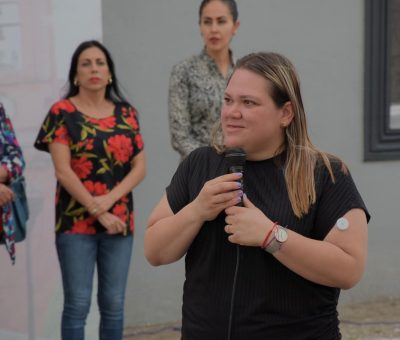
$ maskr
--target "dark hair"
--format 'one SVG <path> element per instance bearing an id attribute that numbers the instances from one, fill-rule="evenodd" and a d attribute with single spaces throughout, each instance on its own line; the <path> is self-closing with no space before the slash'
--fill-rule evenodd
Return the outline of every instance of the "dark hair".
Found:
<path id="1" fill-rule="evenodd" d="M 99 42 L 95 40 L 81 42 L 74 52 L 71 59 L 69 74 L 68 79 L 68 87 L 64 98 L 68 98 L 77 95 L 79 92 L 79 87 L 74 84 L 75 77 L 76 77 L 78 62 L 80 56 L 82 52 L 89 48 L 94 47 L 98 48 L 105 54 L 106 60 L 112 79 L 112 83 L 107 85 L 105 94 L 105 98 L 115 103 L 129 103 L 124 97 L 121 93 L 118 83 L 117 76 L 116 78 L 114 63 L 112 59 L 111 55 L 104 45 Z"/>
<path id="2" fill-rule="evenodd" d="M 233 18 L 233 21 L 236 22 L 238 18 L 238 12 L 237 5 L 235 0 L 217 0 L 220 1 L 227 5 Z M 199 8 L 199 22 L 200 22 L 204 7 L 209 3 L 216 0 L 202 0 L 202 1 Z"/>

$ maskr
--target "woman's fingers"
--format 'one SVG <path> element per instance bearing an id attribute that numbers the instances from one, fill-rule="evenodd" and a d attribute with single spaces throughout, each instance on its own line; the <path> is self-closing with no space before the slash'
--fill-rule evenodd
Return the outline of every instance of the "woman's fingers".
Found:
<path id="1" fill-rule="evenodd" d="M 203 188 L 204 189 L 211 195 L 215 195 L 219 193 L 226 192 L 234 190 L 239 189 L 241 188 L 241 184 L 237 181 L 241 178 L 236 174 L 226 174 L 228 175 L 223 175 L 215 178 L 206 182 Z"/>
<path id="2" fill-rule="evenodd" d="M 97 217 L 105 213 L 106 211 L 101 205 L 97 204 L 97 203 L 94 199 L 93 202 L 88 208 L 89 213 L 94 216 Z"/>
<path id="3" fill-rule="evenodd" d="M 99 217 L 99 220 L 102 225 L 106 228 L 108 233 L 111 234 L 123 233 L 126 227 L 125 223 L 119 218 L 116 216 L 110 213 L 105 213 Z"/>
<path id="4" fill-rule="evenodd" d="M 241 186 L 238 180 L 241 176 L 238 174 L 226 174 L 228 175 L 223 175 L 208 181 L 204 185 L 202 189 L 194 201 L 193 204 L 198 215 L 202 220 L 210 220 L 215 218 L 220 212 L 229 207 L 235 205 L 240 201 L 243 194 L 241 190 Z"/>
<path id="5" fill-rule="evenodd" d="M 236 197 L 240 197 L 244 194 L 241 190 L 241 184 L 233 179 L 238 178 L 234 176 L 236 174 L 228 174 L 216 178 L 205 183 L 202 190 L 200 194 L 204 195 L 206 200 L 213 204 L 217 204 L 224 203 Z"/>
<path id="6" fill-rule="evenodd" d="M 125 228 L 125 224 L 118 218 L 116 218 L 118 219 L 111 224 L 111 228 L 113 232 L 114 233 L 119 233 L 123 232 Z"/>
<path id="7" fill-rule="evenodd" d="M 106 228 L 108 229 L 108 233 L 111 234 L 118 234 L 123 232 L 125 228 L 124 226 L 114 225 L 113 224 L 110 228 Z"/>
<path id="8" fill-rule="evenodd" d="M 212 198 L 212 203 L 217 204 L 223 204 L 227 202 L 232 200 L 236 201 L 240 201 L 241 198 L 243 194 L 241 190 L 237 190 L 233 191 L 216 195 Z"/>
<path id="9" fill-rule="evenodd" d="M 227 224 L 224 228 L 225 232 L 229 234 L 234 234 L 235 231 L 233 226 L 229 224 Z"/>
<path id="10" fill-rule="evenodd" d="M 240 173 L 229 173 L 231 174 L 227 174 L 219 176 L 209 181 L 210 182 L 214 182 L 216 183 L 221 182 L 236 182 L 240 180 L 242 176 L 242 174 Z"/>
<path id="11" fill-rule="evenodd" d="M 14 199 L 14 194 L 12 190 L 7 187 L 8 186 L 3 185 L 0 190 L 0 205 L 3 205 L 10 202 Z"/>

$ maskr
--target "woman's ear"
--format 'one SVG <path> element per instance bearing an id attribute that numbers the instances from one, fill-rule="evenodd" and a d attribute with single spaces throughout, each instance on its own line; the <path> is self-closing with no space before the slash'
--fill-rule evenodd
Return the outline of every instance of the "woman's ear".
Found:
<path id="1" fill-rule="evenodd" d="M 286 128 L 292 121 L 294 117 L 293 107 L 291 102 L 289 101 L 284 104 L 282 109 L 281 126 L 284 128 Z"/>
<path id="2" fill-rule="evenodd" d="M 240 22 L 238 19 L 234 24 L 234 30 L 233 35 L 235 35 L 240 26 Z"/>

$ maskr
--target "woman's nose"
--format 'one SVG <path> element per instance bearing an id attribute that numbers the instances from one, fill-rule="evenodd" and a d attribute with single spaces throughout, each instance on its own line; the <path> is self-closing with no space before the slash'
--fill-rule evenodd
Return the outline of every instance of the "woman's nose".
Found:
<path id="1" fill-rule="evenodd" d="M 214 21 L 211 25 L 211 31 L 215 32 L 215 30 L 216 32 L 218 28 L 218 24 L 215 22 Z"/>
<path id="2" fill-rule="evenodd" d="M 242 118 L 242 114 L 240 108 L 237 106 L 239 105 L 232 104 L 228 106 L 226 104 L 223 108 L 223 112 L 224 116 L 236 119 L 238 119 Z"/>
<path id="3" fill-rule="evenodd" d="M 98 65 L 94 64 L 92 64 L 91 69 L 92 74 L 93 73 L 97 73 L 98 71 Z"/>
<path id="4" fill-rule="evenodd" d="M 233 118 L 240 119 L 242 118 L 242 114 L 240 110 L 237 108 L 231 112 L 231 115 Z"/>

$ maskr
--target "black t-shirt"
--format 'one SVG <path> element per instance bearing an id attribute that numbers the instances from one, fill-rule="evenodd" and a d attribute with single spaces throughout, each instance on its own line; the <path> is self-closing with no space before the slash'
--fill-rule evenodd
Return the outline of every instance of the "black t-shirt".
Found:
<path id="1" fill-rule="evenodd" d="M 338 329 L 337 305 L 340 289 L 319 285 L 303 278 L 284 266 L 270 254 L 258 247 L 237 246 L 229 242 L 224 230 L 225 222 L 225 213 L 221 213 L 217 218 L 204 224 L 188 250 L 185 258 L 186 274 L 183 298 L 182 339 L 195 340 L 227 339 L 233 282 L 239 248 L 239 264 L 233 304 L 231 340 L 286 339 L 304 340 L 319 339 L 323 340 L 340 339 L 340 333 Z M 304 236 L 319 240 L 323 240 L 338 219 L 351 209 L 356 208 L 364 209 L 368 218 L 370 217 L 350 175 L 342 173 L 340 162 L 331 162 L 336 180 L 333 184 L 326 168 L 321 165 L 316 169 L 316 181 L 317 201 L 311 208 L 308 214 L 300 219 L 295 216 L 291 207 L 285 184 L 281 156 L 261 161 L 246 161 L 244 169 L 244 191 L 252 202 L 272 220 Z M 223 155 L 219 155 L 210 146 L 194 150 L 180 165 L 167 189 L 167 196 L 170 207 L 176 213 L 196 197 L 206 181 L 227 173 L 228 164 Z"/>

